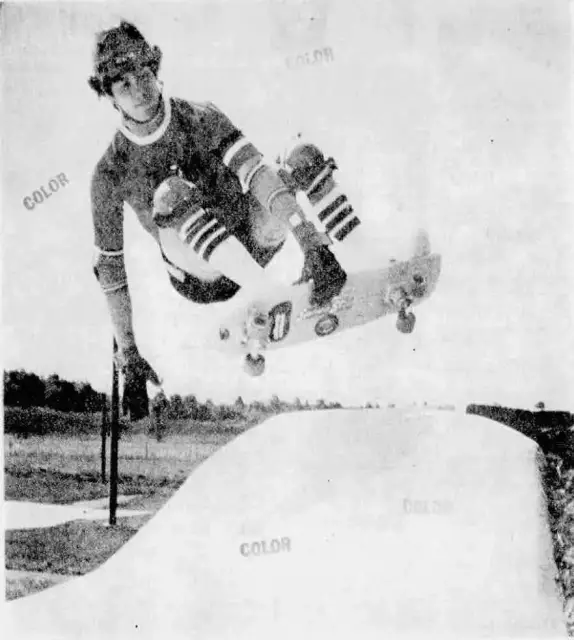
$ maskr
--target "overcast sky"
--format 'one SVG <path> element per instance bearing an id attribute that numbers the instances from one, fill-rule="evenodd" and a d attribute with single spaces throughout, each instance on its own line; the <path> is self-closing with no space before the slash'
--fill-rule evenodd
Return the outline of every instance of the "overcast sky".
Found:
<path id="1" fill-rule="evenodd" d="M 275 154 L 298 130 L 317 140 L 339 162 L 341 180 L 361 217 L 371 242 L 364 252 L 376 262 L 407 255 L 416 228 L 428 228 L 434 248 L 443 255 L 444 272 L 434 297 L 419 308 L 417 330 L 409 338 L 396 333 L 392 317 L 324 341 L 268 355 L 268 373 L 258 381 L 243 376 L 238 362 L 207 348 L 220 308 L 196 308 L 171 290 L 157 247 L 137 225 L 132 211 L 126 214 L 126 246 L 139 346 L 164 378 L 166 390 L 222 401 L 272 396 L 337 399 L 343 402 L 493 401 L 531 407 L 541 398 L 551 407 L 572 409 L 573 367 L 571 132 L 568 2 L 558 1 L 379 0 L 255 1 L 124 5 L 117 3 L 5 3 L 2 12 L 3 93 L 2 98 L 2 308 L 4 366 L 90 381 L 98 390 L 109 388 L 111 331 L 105 301 L 91 272 L 92 238 L 89 186 L 92 169 L 112 137 L 117 123 L 114 110 L 87 87 L 94 33 L 126 16 L 164 53 L 161 74 L 168 95 L 216 102 L 264 152 Z M 30 211 L 22 201 L 62 172 L 70 183 Z M 288 65 L 297 55 L 328 47 L 332 54 L 313 66 Z"/>

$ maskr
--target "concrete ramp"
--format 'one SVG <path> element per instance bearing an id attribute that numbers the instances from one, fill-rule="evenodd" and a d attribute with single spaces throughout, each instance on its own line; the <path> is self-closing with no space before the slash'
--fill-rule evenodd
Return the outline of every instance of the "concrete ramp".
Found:
<path id="1" fill-rule="evenodd" d="M 536 445 L 520 434 L 480 417 L 437 412 L 411 415 L 396 411 L 339 410 L 288 414 L 276 417 L 238 437 L 199 467 L 163 509 L 109 561 L 91 574 L 7 605 L 8 638 L 71 639 L 103 638 L 120 640 L 157 638 L 215 640 L 438 638 L 566 638 L 565 624 L 554 580 L 555 571 L 538 468 L 541 459 Z"/>

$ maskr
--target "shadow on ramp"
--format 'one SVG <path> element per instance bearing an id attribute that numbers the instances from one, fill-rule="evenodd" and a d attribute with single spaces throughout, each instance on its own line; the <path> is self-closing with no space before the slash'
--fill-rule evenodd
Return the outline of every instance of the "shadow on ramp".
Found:
<path id="1" fill-rule="evenodd" d="M 191 638 L 219 640 L 373 638 L 566 638 L 565 624 L 554 580 L 555 571 L 539 469 L 542 459 L 538 447 L 527 438 L 477 416 L 440 413 L 419 415 L 396 412 L 335 410 L 280 415 L 236 438 L 199 467 L 161 511 L 111 559 L 89 575 L 6 605 L 10 638 L 119 638 Z"/>

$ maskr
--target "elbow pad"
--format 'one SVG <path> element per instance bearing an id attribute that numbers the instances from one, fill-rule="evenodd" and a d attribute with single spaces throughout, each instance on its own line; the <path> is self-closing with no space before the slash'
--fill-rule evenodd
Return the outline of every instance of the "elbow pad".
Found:
<path id="1" fill-rule="evenodd" d="M 223 162 L 237 177 L 240 183 L 244 193 L 246 193 L 250 190 L 252 181 L 256 173 L 265 166 L 264 158 L 262 153 L 258 151 L 254 145 L 241 135 L 231 145 L 223 154 Z"/>
<path id="2" fill-rule="evenodd" d="M 256 149 L 254 145 L 241 136 L 225 153 L 223 157 L 224 164 L 235 173 L 239 180 L 244 192 L 250 191 L 264 208 L 272 214 L 283 220 L 292 222 L 296 224 L 302 220 L 300 207 L 288 186 L 280 176 L 264 159 L 263 155 Z"/>
<path id="3" fill-rule="evenodd" d="M 102 250 L 96 247 L 95 250 L 93 264 L 93 271 L 104 293 L 108 294 L 128 286 L 127 275 L 125 267 L 124 256 L 123 250 L 115 251 L 108 251 Z"/>

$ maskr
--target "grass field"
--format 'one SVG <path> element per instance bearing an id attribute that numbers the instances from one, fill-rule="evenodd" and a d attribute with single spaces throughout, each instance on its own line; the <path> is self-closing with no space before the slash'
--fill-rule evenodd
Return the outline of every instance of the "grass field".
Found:
<path id="1" fill-rule="evenodd" d="M 101 443 L 99 416 L 61 413 L 41 408 L 23 409 L 7 408 L 5 415 L 6 433 L 4 437 L 5 463 L 5 498 L 12 500 L 27 500 L 62 504 L 107 496 L 109 491 L 107 483 L 101 480 Z M 140 494 L 151 495 L 166 488 L 172 491 L 180 485 L 194 468 L 219 448 L 258 421 L 256 416 L 250 416 L 245 420 L 219 424 L 179 420 L 167 423 L 161 443 L 147 433 L 148 420 L 130 425 L 123 423 L 120 441 L 120 490 L 128 495 Z M 109 461 L 110 440 L 108 436 L 105 450 Z"/>
<path id="2" fill-rule="evenodd" d="M 32 436 L 25 440 L 17 439 L 11 436 L 5 436 L 7 482 L 6 489 L 7 495 L 18 495 L 18 499 L 38 499 L 37 488 L 30 493 L 26 489 L 27 483 L 34 483 L 34 476 L 56 477 L 64 481 L 68 477 L 71 482 L 59 487 L 50 482 L 46 489 L 49 495 L 43 496 L 51 502 L 60 503 L 92 497 L 94 491 L 107 491 L 106 487 L 89 487 L 90 483 L 94 485 L 101 484 L 101 441 L 99 437 L 87 436 L 77 438 L 66 436 Z M 154 487 L 162 483 L 177 484 L 186 477 L 193 468 L 234 436 L 215 433 L 172 436 L 162 442 L 158 442 L 142 434 L 122 437 L 120 444 L 121 466 L 120 471 L 122 482 Z M 90 495 L 77 498 L 77 491 Z"/>

